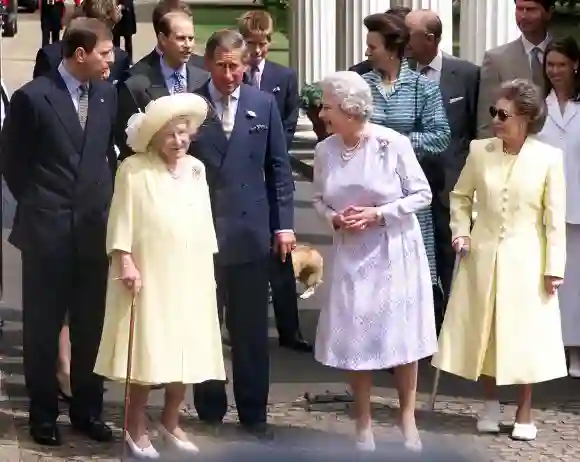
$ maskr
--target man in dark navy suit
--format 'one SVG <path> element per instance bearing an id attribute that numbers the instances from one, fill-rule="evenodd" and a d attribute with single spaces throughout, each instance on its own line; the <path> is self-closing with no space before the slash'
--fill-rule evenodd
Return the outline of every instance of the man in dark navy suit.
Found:
<path id="1" fill-rule="evenodd" d="M 178 2 L 166 0 L 162 0 L 155 7 L 152 14 L 152 25 L 158 41 L 156 47 L 127 71 L 129 75 L 144 74 L 148 73 L 150 68 L 156 66 L 159 61 L 159 57 L 163 54 L 163 47 L 161 38 L 163 17 L 172 12 L 180 12 L 188 16 L 193 24 L 193 17 L 189 5 L 183 2 Z M 203 57 L 192 52 L 189 58 L 188 65 L 202 69 L 206 66 Z"/>
<path id="2" fill-rule="evenodd" d="M 52 73 L 57 69 L 62 59 L 62 45 L 59 41 L 42 47 L 37 53 L 33 73 L 33 78 Z M 104 14 L 98 6 L 96 0 L 84 0 L 81 5 L 74 14 L 72 18 L 85 17 L 95 18 L 107 23 L 111 30 L 121 17 L 118 8 L 113 8 Z M 111 60 L 110 69 L 108 80 L 114 84 L 116 84 L 124 79 L 128 70 L 131 66 L 131 60 L 127 52 L 118 47 L 114 47 L 114 59 Z"/>
<path id="3" fill-rule="evenodd" d="M 99 78 L 107 71 L 113 48 L 111 30 L 102 22 L 93 18 L 77 18 L 67 30 L 62 40 L 63 60 L 54 73 L 34 79 L 13 94 L 0 138 L 0 167 L 9 189 L 17 203 L 17 211 L 9 241 L 21 251 L 22 271 L 23 337 L 24 373 L 29 400 L 29 420 L 31 436 L 37 443 L 56 446 L 62 443 L 56 423 L 59 411 L 56 365 L 59 333 L 66 313 L 69 312 L 72 349 L 71 379 L 73 396 L 70 403 L 69 416 L 74 429 L 97 441 L 111 441 L 113 432 L 101 419 L 103 403 L 103 380 L 93 373 L 103 323 L 108 264 L 105 248 L 106 222 L 113 189 L 113 173 L 111 167 L 116 160 L 113 145 L 113 128 L 116 111 L 115 87 Z"/>
<path id="4" fill-rule="evenodd" d="M 274 96 L 242 83 L 248 60 L 248 49 L 242 36 L 238 31 L 220 30 L 211 36 L 206 45 L 206 66 L 211 75 L 211 80 L 198 91 L 209 101 L 213 108 L 194 142 L 193 153 L 204 163 L 207 173 L 218 240 L 219 253 L 216 258 L 216 269 L 219 305 L 226 305 L 225 319 L 231 342 L 233 370 L 233 388 L 240 423 L 243 429 L 260 438 L 272 436 L 266 423 L 269 386 L 268 322 L 268 293 L 270 260 L 272 250 L 283 261 L 295 247 L 295 238 L 293 230 L 293 180 L 287 150 L 284 129 Z M 228 406 L 224 382 L 210 381 L 195 386 L 194 402 L 199 418 L 209 424 L 221 423 Z"/>
<path id="5" fill-rule="evenodd" d="M 125 128 L 130 117 L 139 111 L 143 111 L 150 101 L 159 97 L 178 92 L 193 92 L 207 82 L 209 75 L 206 71 L 191 64 L 191 57 L 194 41 L 194 30 L 191 16 L 182 11 L 174 10 L 162 16 L 159 25 L 159 41 L 164 51 L 162 55 L 156 54 L 156 58 L 146 65 L 139 66 L 136 72 L 132 72 L 128 79 L 119 86 L 119 98 L 116 134 L 119 147 L 121 160 L 133 153 L 126 143 Z"/>
<path id="6" fill-rule="evenodd" d="M 276 100 L 286 135 L 287 149 L 291 147 L 293 140 L 299 113 L 299 99 L 297 77 L 294 70 L 267 60 L 268 52 L 272 37 L 274 23 L 270 14 L 263 10 L 252 10 L 239 17 L 238 28 L 247 43 L 250 55 L 249 68 L 246 74 L 245 82 L 261 90 L 272 94 Z M 274 254 L 272 260 L 270 282 L 272 290 L 272 298 L 280 346 L 295 350 L 308 352 L 312 351 L 312 346 L 305 341 L 301 333 L 299 323 L 297 293 L 291 255 L 283 262 Z"/>

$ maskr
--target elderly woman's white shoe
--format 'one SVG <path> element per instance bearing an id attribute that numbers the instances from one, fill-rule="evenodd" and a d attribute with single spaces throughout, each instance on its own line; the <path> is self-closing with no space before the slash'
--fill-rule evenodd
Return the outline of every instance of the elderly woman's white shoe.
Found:
<path id="1" fill-rule="evenodd" d="M 132 456 L 136 459 L 145 459 L 143 460 L 152 459 L 159 459 L 160 455 L 151 443 L 145 448 L 138 447 L 127 431 L 125 438 L 125 442 L 130 451 Z"/>
<path id="2" fill-rule="evenodd" d="M 523 424 L 515 422 L 511 435 L 511 438 L 518 441 L 532 441 L 536 439 L 538 430 L 534 423 Z"/>
<path id="3" fill-rule="evenodd" d="M 182 452 L 186 452 L 192 454 L 196 454 L 200 452 L 199 448 L 195 444 L 190 441 L 185 441 L 181 440 L 172 434 L 161 424 L 158 427 L 159 432 L 161 437 L 165 443 Z"/>
<path id="4" fill-rule="evenodd" d="M 370 424 L 369 426 L 361 430 L 357 429 L 356 438 L 356 450 L 363 452 L 371 452 L 375 451 L 376 447 L 374 439 L 374 435 Z"/>
<path id="5" fill-rule="evenodd" d="M 480 433 L 499 433 L 500 429 L 501 411 L 501 407 L 499 401 L 486 401 L 485 407 L 483 411 L 479 416 L 477 422 L 477 431 Z"/>

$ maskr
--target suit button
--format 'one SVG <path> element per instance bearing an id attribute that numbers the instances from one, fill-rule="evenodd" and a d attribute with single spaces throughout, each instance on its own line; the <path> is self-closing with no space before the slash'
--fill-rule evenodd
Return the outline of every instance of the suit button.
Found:
<path id="1" fill-rule="evenodd" d="M 241 187 L 243 189 L 245 189 L 247 186 L 247 184 L 242 184 Z"/>

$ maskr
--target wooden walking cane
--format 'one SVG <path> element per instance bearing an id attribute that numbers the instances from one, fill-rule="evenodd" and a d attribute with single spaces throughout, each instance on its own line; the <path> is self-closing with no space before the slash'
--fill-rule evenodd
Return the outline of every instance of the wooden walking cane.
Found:
<path id="1" fill-rule="evenodd" d="M 131 380 L 132 369 L 133 351 L 134 330 L 135 322 L 135 309 L 136 295 L 133 295 L 132 298 L 130 310 L 130 319 L 128 343 L 127 364 L 125 384 L 124 397 L 123 425 L 122 438 L 123 447 L 121 460 L 126 461 L 126 449 L 127 445 L 126 440 L 128 419 L 129 395 Z"/>
<path id="2" fill-rule="evenodd" d="M 432 387 L 432 390 L 429 401 L 429 407 L 432 412 L 434 410 L 438 389 L 441 370 L 436 368 L 435 375 Z M 463 256 L 466 255 L 469 249 L 467 247 L 463 247 L 460 252 L 456 256 L 452 277 L 452 285 L 455 280 L 459 266 L 460 261 Z"/>

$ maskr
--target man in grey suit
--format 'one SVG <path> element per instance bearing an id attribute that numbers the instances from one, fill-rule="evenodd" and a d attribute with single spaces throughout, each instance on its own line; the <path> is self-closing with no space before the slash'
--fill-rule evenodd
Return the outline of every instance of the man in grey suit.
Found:
<path id="1" fill-rule="evenodd" d="M 477 138 L 486 138 L 492 136 L 489 107 L 495 103 L 494 98 L 495 93 L 502 82 L 518 78 L 525 78 L 533 81 L 543 89 L 545 83 L 543 69 L 544 51 L 551 38 L 548 33 L 548 28 L 555 5 L 555 0 L 515 0 L 515 19 L 522 36 L 514 41 L 490 50 L 485 53 L 481 69 L 481 77 L 479 93 L 479 104 L 477 117 L 478 125 Z"/>
<path id="2" fill-rule="evenodd" d="M 452 137 L 448 148 L 441 156 L 433 158 L 429 164 L 422 164 L 433 191 L 432 209 L 436 243 L 435 244 L 437 271 L 440 278 L 442 293 L 436 295 L 436 310 L 437 320 L 441 322 L 445 304 L 449 294 L 455 257 L 451 244 L 451 234 L 449 226 L 449 193 L 453 188 L 465 163 L 470 141 L 475 138 L 476 128 L 475 123 L 479 82 L 479 67 L 471 63 L 442 52 L 439 47 L 443 30 L 439 16 L 431 10 L 414 10 L 404 18 L 411 34 L 407 53 L 417 64 L 417 70 L 428 78 L 439 83 Z"/>

